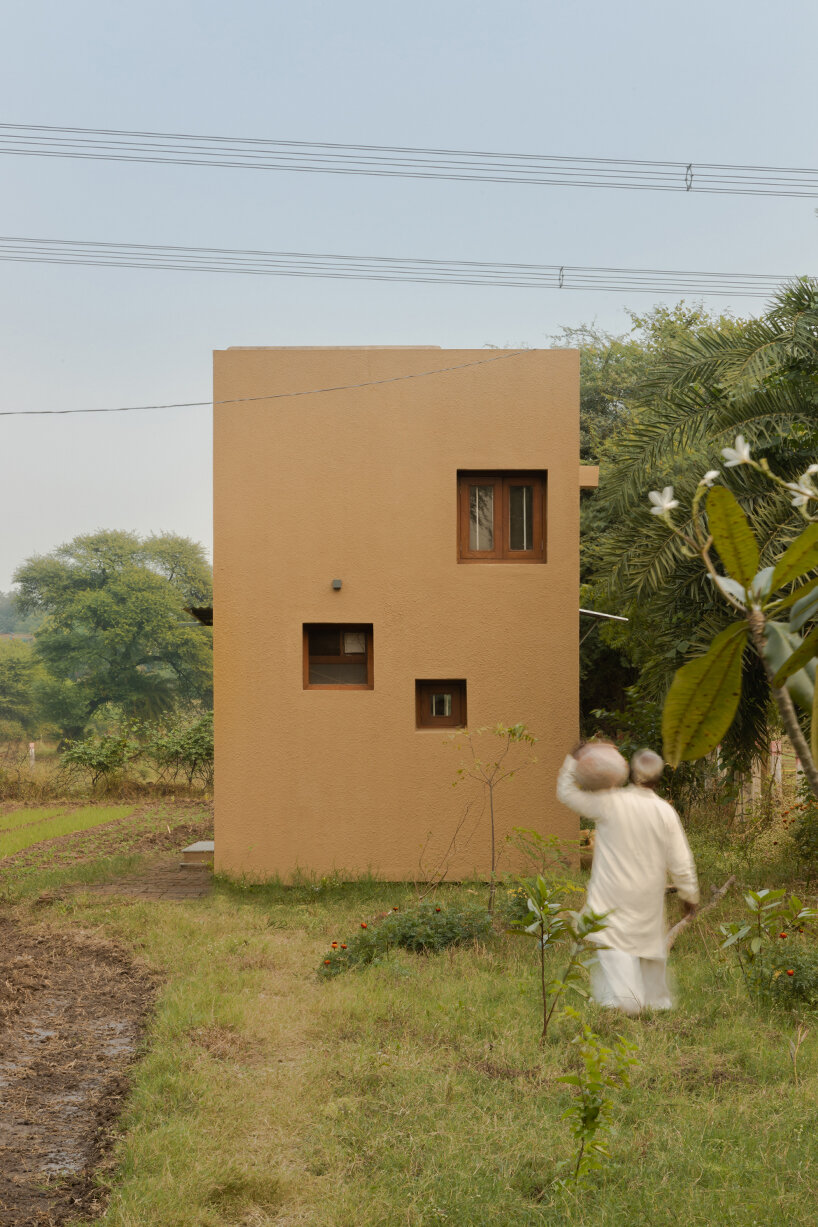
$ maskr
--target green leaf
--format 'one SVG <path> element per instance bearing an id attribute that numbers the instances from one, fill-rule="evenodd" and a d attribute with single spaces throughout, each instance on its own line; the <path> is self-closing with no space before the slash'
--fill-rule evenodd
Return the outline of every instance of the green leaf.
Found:
<path id="1" fill-rule="evenodd" d="M 813 523 L 809 525 L 790 545 L 775 566 L 770 590 L 774 591 L 818 568 L 818 524 Z"/>
<path id="2" fill-rule="evenodd" d="M 707 512 L 710 531 L 722 562 L 729 575 L 746 589 L 750 587 L 758 569 L 759 557 L 758 547 L 745 515 L 731 491 L 721 486 L 715 486 L 707 496 Z"/>
<path id="3" fill-rule="evenodd" d="M 783 624 L 771 620 L 766 623 L 765 633 L 764 656 L 777 673 L 800 647 L 802 642 L 800 637 L 791 634 Z M 795 703 L 803 710 L 811 712 L 814 700 L 816 664 L 810 659 L 786 680 L 786 687 Z"/>
<path id="4" fill-rule="evenodd" d="M 811 630 L 798 648 L 779 668 L 774 676 L 773 684 L 780 688 L 788 678 L 798 671 L 818 654 L 818 625 Z"/>
<path id="5" fill-rule="evenodd" d="M 776 611 L 791 607 L 794 609 L 801 601 L 805 601 L 808 594 L 815 594 L 815 589 L 818 588 L 818 577 L 800 586 L 781 600 L 776 602 Z M 797 626 L 792 629 L 798 629 Z"/>
<path id="6" fill-rule="evenodd" d="M 742 656 L 747 640 L 748 628 L 745 621 L 728 627 L 717 635 L 706 654 L 691 661 L 677 671 L 665 701 L 662 719 L 664 757 L 671 766 L 704 756 L 717 746 L 732 723 L 740 697 Z"/>

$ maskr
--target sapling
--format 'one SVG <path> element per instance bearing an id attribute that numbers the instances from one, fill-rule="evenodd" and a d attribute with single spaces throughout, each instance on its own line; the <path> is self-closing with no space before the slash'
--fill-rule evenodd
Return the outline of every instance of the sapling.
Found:
<path id="1" fill-rule="evenodd" d="M 540 874 L 533 881 L 520 883 L 527 892 L 528 917 L 513 923 L 511 930 L 535 937 L 538 946 L 542 1008 L 542 1030 L 540 1043 L 545 1044 L 550 1021 L 564 993 L 569 989 L 584 997 L 589 996 L 584 984 L 584 972 L 595 953 L 587 939 L 605 928 L 605 915 L 592 912 L 575 914 L 565 909 L 565 888 L 576 889 L 571 883 L 547 883 Z M 561 975 L 546 979 L 546 949 L 562 941 L 571 941 L 569 959 Z"/>
<path id="2" fill-rule="evenodd" d="M 484 727 L 471 731 L 464 729 L 452 734 L 452 739 L 459 748 L 466 742 L 469 753 L 457 770 L 454 786 L 469 780 L 476 781 L 488 803 L 490 832 L 490 869 L 488 911 L 493 914 L 497 882 L 497 869 L 498 859 L 496 829 L 496 792 L 500 785 L 521 770 L 537 761 L 535 756 L 514 755 L 515 747 L 524 751 L 533 746 L 537 740 L 522 722 L 511 726 L 498 724 L 490 728 Z M 477 751 L 478 738 L 491 734 L 500 743 L 495 753 L 484 759 L 479 757 Z"/>
<path id="3" fill-rule="evenodd" d="M 562 1119 L 570 1120 L 570 1128 L 577 1145 L 576 1155 L 570 1166 L 569 1175 L 556 1183 L 578 1185 L 590 1172 L 601 1168 L 603 1159 L 610 1157 L 607 1147 L 601 1139 L 610 1132 L 613 1103 L 610 1091 L 630 1087 L 630 1069 L 637 1064 L 635 1046 L 619 1034 L 613 1049 L 604 1045 L 600 1037 L 583 1021 L 581 1032 L 571 1041 L 578 1051 L 581 1062 L 580 1073 L 561 1076 L 558 1080 L 577 1089 L 577 1094 L 570 1106 L 563 1112 Z M 581 1023 L 580 1015 L 568 1006 L 565 1012 Z"/>

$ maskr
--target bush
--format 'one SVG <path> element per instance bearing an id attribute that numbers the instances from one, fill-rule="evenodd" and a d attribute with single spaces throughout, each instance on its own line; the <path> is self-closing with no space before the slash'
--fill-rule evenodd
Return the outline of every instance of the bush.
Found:
<path id="1" fill-rule="evenodd" d="M 189 787 L 198 782 L 204 788 L 211 788 L 213 780 L 214 756 L 213 712 L 207 712 L 196 720 L 161 726 L 150 733 L 144 751 L 146 757 L 155 767 L 161 779 L 176 781 L 181 774 Z"/>
<path id="2" fill-rule="evenodd" d="M 88 777 L 93 789 L 101 779 L 107 784 L 139 756 L 141 747 L 126 733 L 94 735 L 69 743 L 63 752 L 61 763 L 66 773 Z"/>
<path id="3" fill-rule="evenodd" d="M 394 909 L 392 914 L 378 922 L 362 922 L 360 933 L 345 943 L 334 942 L 318 969 L 318 974 L 325 978 L 334 976 L 344 971 L 378 962 L 391 948 L 398 947 L 422 954 L 436 953 L 450 946 L 460 945 L 488 936 L 491 931 L 491 917 L 484 908 L 450 906 L 444 907 L 426 902 L 404 912 Z"/>
<path id="4" fill-rule="evenodd" d="M 804 936 L 791 934 L 786 941 L 782 941 L 776 958 L 771 960 L 771 973 L 768 980 L 770 1000 L 775 1004 L 793 1008 L 797 1006 L 815 1008 L 818 1004 L 818 949 L 813 941 L 808 941 Z"/>

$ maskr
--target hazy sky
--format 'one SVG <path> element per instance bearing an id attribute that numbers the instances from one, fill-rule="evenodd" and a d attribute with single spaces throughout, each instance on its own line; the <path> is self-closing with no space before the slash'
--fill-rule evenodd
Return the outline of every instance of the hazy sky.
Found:
<path id="1" fill-rule="evenodd" d="M 768 0 L 689 0 L 684 6 L 640 0 L 567 4 L 544 0 L 413 0 L 413 4 L 317 0 L 162 1 L 21 0 L 5 6 L 0 58 L 0 121 L 340 142 L 788 166 L 817 166 L 815 82 L 818 6 L 811 0 L 773 7 Z M 815 272 L 816 201 L 442 182 L 0 157 L 2 235 L 544 263 L 782 273 Z M 561 326 L 590 321 L 617 332 L 628 328 L 627 308 L 644 309 L 656 301 L 646 295 L 312 280 L 2 263 L 0 409 L 61 408 L 204 400 L 210 395 L 211 350 L 232 345 L 343 344 L 544 345 Z M 0 486 L 3 500 L 0 590 L 21 560 L 97 527 L 180 532 L 211 546 L 210 411 L 206 408 L 111 416 L 0 418 Z M 760 311 L 759 300 L 711 299 L 713 307 Z"/>

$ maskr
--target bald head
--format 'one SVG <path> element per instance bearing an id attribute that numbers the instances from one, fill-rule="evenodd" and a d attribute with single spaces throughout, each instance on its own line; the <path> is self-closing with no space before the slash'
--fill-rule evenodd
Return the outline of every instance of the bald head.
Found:
<path id="1" fill-rule="evenodd" d="M 647 787 L 652 788 L 659 782 L 664 771 L 665 763 L 661 756 L 649 748 L 643 748 L 634 753 L 630 761 L 630 778 L 633 783 Z"/>

